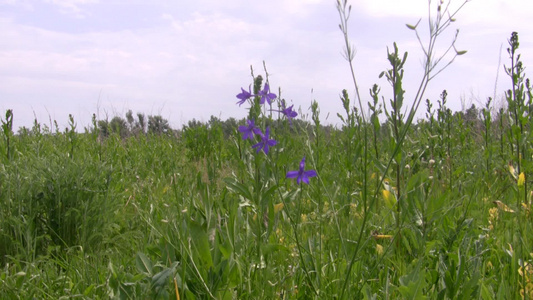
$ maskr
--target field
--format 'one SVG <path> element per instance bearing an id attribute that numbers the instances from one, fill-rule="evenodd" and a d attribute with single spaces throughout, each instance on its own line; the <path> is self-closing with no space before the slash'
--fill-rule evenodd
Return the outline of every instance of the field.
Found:
<path id="1" fill-rule="evenodd" d="M 242 89 L 235 100 L 250 115 L 244 120 L 211 118 L 207 123 L 191 121 L 180 130 L 172 130 L 161 116 L 128 115 L 110 121 L 93 119 L 92 127 L 78 128 L 72 116 L 68 128 L 51 127 L 36 122 L 32 128 L 12 129 L 16 112 L 8 110 L 2 120 L 0 155 L 0 290 L 1 299 L 479 299 L 533 299 L 533 221 L 529 210 L 533 195 L 530 177 L 533 173 L 532 92 L 519 57 L 518 35 L 513 33 L 509 41 L 508 83 L 505 106 L 497 110 L 489 97 L 484 107 L 452 112 L 447 106 L 446 90 L 439 99 L 422 101 L 425 88 L 439 70 L 432 67 L 435 59 L 428 50 L 425 73 L 418 96 L 408 108 L 404 104 L 402 84 L 404 56 L 394 44 L 388 56 L 391 68 L 383 73 L 390 83 L 394 98 L 382 102 L 379 87 L 372 87 L 371 97 L 356 97 L 354 102 L 345 89 L 340 96 L 345 112 L 339 115 L 343 126 L 321 125 L 319 102 L 311 102 L 309 120 L 301 116 L 270 91 L 266 67 L 263 75 L 253 75 L 250 90 Z M 347 2 L 338 2 L 343 34 L 347 32 Z M 436 33 L 450 21 L 444 17 L 435 19 Z M 346 34 L 346 57 L 351 67 L 353 57 Z M 425 108 L 425 119 L 414 122 L 415 112 Z M 369 108 L 362 114 L 364 98 Z M 457 50 L 452 59 L 465 53 Z"/>

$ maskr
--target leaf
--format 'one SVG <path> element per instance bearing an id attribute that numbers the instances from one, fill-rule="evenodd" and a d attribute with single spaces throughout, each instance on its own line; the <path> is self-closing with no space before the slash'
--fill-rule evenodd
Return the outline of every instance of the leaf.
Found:
<path id="1" fill-rule="evenodd" d="M 205 264 L 206 269 L 213 266 L 213 263 L 210 248 L 208 236 L 206 230 L 202 226 L 192 220 L 189 224 L 190 234 L 192 241 L 195 246 L 196 251 L 199 256 L 200 260 Z"/>
<path id="2" fill-rule="evenodd" d="M 290 249 L 285 246 L 280 244 L 265 244 L 267 245 L 262 245 L 261 248 L 263 255 L 267 256 L 273 253 L 278 252 L 290 253 Z"/>
<path id="3" fill-rule="evenodd" d="M 149 276 L 152 276 L 153 269 L 153 265 L 151 261 L 144 253 L 138 252 L 136 258 L 136 266 L 138 271 L 145 274 Z"/>
<path id="4" fill-rule="evenodd" d="M 482 283 L 481 286 L 481 298 L 484 300 L 490 300 L 494 299 L 494 293 L 489 290 L 486 285 Z"/>
<path id="5" fill-rule="evenodd" d="M 278 186 L 279 185 L 273 185 L 273 186 L 264 191 L 262 191 L 261 195 L 261 199 L 263 203 L 270 203 L 270 199 L 273 193 L 277 190 Z"/>
<path id="6" fill-rule="evenodd" d="M 191 299 L 195 300 L 196 298 L 196 297 L 191 291 L 187 290 L 185 290 L 186 299 Z"/>
<path id="7" fill-rule="evenodd" d="M 93 290 L 95 286 L 96 285 L 92 284 L 86 288 L 83 293 L 84 296 L 89 296 L 89 295 Z"/>
<path id="8" fill-rule="evenodd" d="M 399 280 L 401 285 L 398 289 L 404 299 L 414 299 L 418 300 L 427 299 L 423 292 L 423 287 L 425 275 L 425 271 L 421 270 L 415 270 L 411 273 L 403 276 L 401 276 Z"/>
<path id="9" fill-rule="evenodd" d="M 227 178 L 223 180 L 226 182 L 226 183 L 229 190 L 243 197 L 248 200 L 252 200 L 252 195 L 250 191 L 246 185 L 242 184 L 235 179 L 236 178 Z"/>
<path id="10" fill-rule="evenodd" d="M 166 268 L 152 277 L 152 287 L 158 289 L 156 288 L 161 288 L 165 286 L 168 282 L 169 277 L 171 276 L 173 272 L 173 268 Z"/>

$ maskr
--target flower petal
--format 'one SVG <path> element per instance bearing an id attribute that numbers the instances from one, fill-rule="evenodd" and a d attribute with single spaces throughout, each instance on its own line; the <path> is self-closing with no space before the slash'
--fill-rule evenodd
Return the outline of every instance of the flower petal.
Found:
<path id="1" fill-rule="evenodd" d="M 309 177 L 316 177 L 317 175 L 316 171 L 314 170 L 309 170 L 304 172 L 304 176 Z"/>
<path id="2" fill-rule="evenodd" d="M 299 172 L 297 171 L 289 171 L 288 173 L 287 171 L 286 178 L 297 178 L 299 176 Z"/>

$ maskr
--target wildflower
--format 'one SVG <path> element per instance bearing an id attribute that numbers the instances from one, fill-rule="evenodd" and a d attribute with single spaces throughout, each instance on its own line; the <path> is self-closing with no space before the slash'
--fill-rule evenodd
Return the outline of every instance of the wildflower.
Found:
<path id="1" fill-rule="evenodd" d="M 285 108 L 281 111 L 289 120 L 290 120 L 298 115 L 293 109 L 294 105 L 289 106 L 291 107 Z"/>
<path id="2" fill-rule="evenodd" d="M 242 88 L 241 87 L 242 92 L 236 96 L 236 97 L 241 100 L 236 103 L 237 105 L 238 103 L 240 107 L 245 101 L 254 96 L 255 95 L 251 94 L 251 86 L 249 86 L 249 90 L 247 91 L 246 91 Z"/>
<path id="3" fill-rule="evenodd" d="M 508 166 L 510 174 L 516 179 L 518 179 L 518 174 L 516 170 L 512 164 L 509 164 Z"/>
<path id="4" fill-rule="evenodd" d="M 493 230 L 499 218 L 498 209 L 497 207 L 493 207 L 489 209 L 489 215 L 488 219 L 489 225 L 488 229 Z"/>
<path id="5" fill-rule="evenodd" d="M 291 125 L 292 123 L 292 119 L 296 117 L 298 114 L 293 109 L 294 105 L 291 105 L 291 106 L 287 108 L 285 105 L 285 101 L 283 99 L 282 104 L 282 110 L 277 111 L 280 112 L 285 116 L 287 117 L 290 123 Z M 276 111 L 278 110 L 273 110 Z"/>
<path id="6" fill-rule="evenodd" d="M 510 208 L 502 202 L 498 200 L 492 202 L 499 208 L 497 209 L 499 209 L 506 212 L 514 213 L 515 211 Z"/>
<path id="7" fill-rule="evenodd" d="M 254 134 L 259 134 L 260 136 L 261 132 L 260 129 L 254 124 L 254 120 L 247 120 L 248 126 L 239 126 L 238 130 L 242 133 L 243 133 L 242 139 L 244 140 L 248 139 L 253 140 Z"/>
<path id="8" fill-rule="evenodd" d="M 384 252 L 383 246 L 379 244 L 377 244 L 376 247 L 376 252 L 379 254 L 377 255 L 382 255 Z"/>
<path id="9" fill-rule="evenodd" d="M 388 208 L 392 208 L 395 205 L 396 201 L 395 197 L 389 190 L 385 189 L 383 190 L 382 191 L 382 195 Z"/>
<path id="10" fill-rule="evenodd" d="M 372 237 L 376 240 L 388 239 L 392 239 L 393 236 L 392 235 L 380 234 L 378 233 L 380 232 L 373 232 L 372 235 Z"/>
<path id="11" fill-rule="evenodd" d="M 522 172 L 521 172 L 518 178 L 518 179 L 517 183 L 518 187 L 523 187 L 525 182 L 525 174 Z"/>
<path id="12" fill-rule="evenodd" d="M 261 141 L 258 143 L 252 146 L 252 148 L 257 148 L 257 152 L 259 152 L 262 148 L 266 155 L 269 151 L 269 147 L 271 147 L 277 144 L 277 141 L 273 140 L 274 139 L 269 139 L 270 129 L 268 126 L 264 135 L 259 132 L 259 133 L 261 136 Z"/>
<path id="13" fill-rule="evenodd" d="M 301 214 L 301 222 L 303 223 L 307 222 L 308 219 L 306 214 Z"/>
<path id="14" fill-rule="evenodd" d="M 269 104 L 272 104 L 273 100 L 277 98 L 276 94 L 272 93 L 270 93 L 269 86 L 269 85 L 270 84 L 266 83 L 263 90 L 259 92 L 257 96 L 260 96 L 260 103 L 261 105 L 265 103 L 265 99 Z"/>
<path id="15" fill-rule="evenodd" d="M 304 183 L 309 184 L 309 177 L 313 177 L 317 176 L 316 170 L 312 170 L 304 171 L 305 165 L 305 155 L 300 163 L 300 167 L 298 171 L 290 171 L 287 173 L 286 178 L 297 178 L 297 184 L 299 184 L 303 181 Z"/>
<path id="16" fill-rule="evenodd" d="M 520 294 L 522 298 L 522 299 L 526 299 L 524 293 L 526 291 L 529 296 L 529 299 L 533 299 L 533 283 L 529 282 L 527 283 L 526 284 L 525 291 L 523 290 L 525 289 L 520 289 Z"/>
<path id="17" fill-rule="evenodd" d="M 529 216 L 530 212 L 530 205 L 528 205 L 525 203 L 520 204 L 522 205 L 522 207 L 525 211 L 527 216 Z"/>

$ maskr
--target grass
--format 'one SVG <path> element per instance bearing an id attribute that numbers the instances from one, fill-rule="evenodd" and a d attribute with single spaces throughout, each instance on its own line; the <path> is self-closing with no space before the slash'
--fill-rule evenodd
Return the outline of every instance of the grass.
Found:
<path id="1" fill-rule="evenodd" d="M 93 126 L 80 133 L 72 116 L 64 132 L 35 123 L 33 128 L 12 132 L 13 111 L 8 111 L 2 127 L 0 150 L 0 294 L 7 299 L 333 299 L 526 299 L 533 296 L 533 255 L 530 181 L 533 166 L 528 152 L 532 142 L 529 108 L 532 104 L 531 90 L 520 69 L 508 69 L 513 87 L 507 95 L 508 108 L 495 113 L 490 100 L 479 114 L 475 107 L 465 112 L 451 112 L 447 107 L 446 91 L 435 101 L 426 101 L 426 119 L 413 122 L 423 91 L 407 111 L 402 105 L 401 77 L 404 57 L 396 45 L 387 55 L 392 67 L 384 72 L 395 93 L 390 102 L 379 102 L 379 86 L 372 89 L 369 115 L 354 107 L 346 90 L 340 97 L 345 110 L 340 128 L 321 125 L 319 103 L 311 103 L 310 118 L 289 121 L 253 96 L 248 102 L 250 114 L 263 133 L 268 125 L 277 143 L 267 155 L 252 148 L 260 140 L 242 140 L 238 127 L 246 121 L 212 119 L 207 123 L 192 122 L 179 131 L 163 130 L 151 131 L 129 121 L 113 120 L 123 128 L 115 131 L 94 119 Z M 295 171 L 305 155 L 305 170 L 317 170 L 309 185 L 285 178 L 288 171 Z M 339 2 L 342 23 L 341 30 L 347 31 L 349 5 Z M 252 75 L 255 95 L 269 78 L 265 67 L 265 77 Z M 513 66 L 519 66 L 518 37 L 511 38 Z M 428 68 L 420 90 L 436 75 Z M 348 45 L 346 56 L 350 63 L 351 51 Z"/>

